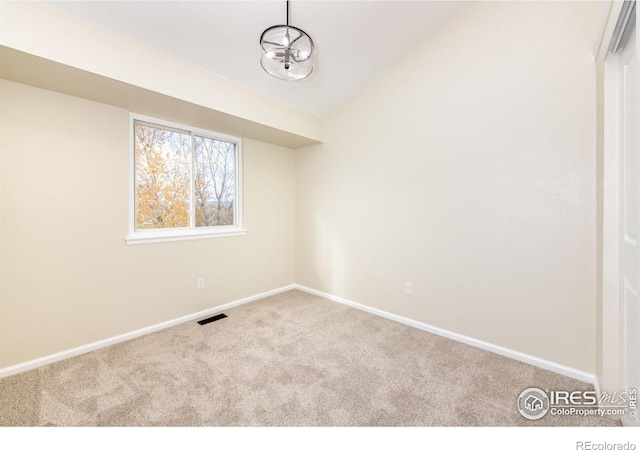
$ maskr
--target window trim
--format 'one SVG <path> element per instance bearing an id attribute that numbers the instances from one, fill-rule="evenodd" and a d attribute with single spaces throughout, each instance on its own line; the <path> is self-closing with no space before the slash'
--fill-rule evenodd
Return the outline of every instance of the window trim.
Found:
<path id="1" fill-rule="evenodd" d="M 125 240 L 128 245 L 180 241 L 245 235 L 247 231 L 243 226 L 242 176 L 243 172 L 243 161 L 242 142 L 241 138 L 223 134 L 183 124 L 168 121 L 135 113 L 129 113 L 129 186 L 128 233 Z M 195 227 L 193 223 L 194 217 L 193 190 L 193 179 L 191 183 L 190 220 L 192 225 L 188 228 L 135 230 L 136 199 L 135 194 L 135 122 L 141 122 L 147 125 L 188 133 L 192 136 L 196 135 L 235 144 L 236 148 L 235 161 L 235 186 L 234 225 L 225 225 L 210 227 Z M 192 153 L 192 172 L 193 173 L 194 156 Z"/>

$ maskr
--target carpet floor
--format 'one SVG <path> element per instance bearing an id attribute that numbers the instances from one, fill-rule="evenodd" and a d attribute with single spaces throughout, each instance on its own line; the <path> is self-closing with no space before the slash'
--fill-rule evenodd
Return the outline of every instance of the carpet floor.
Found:
<path id="1" fill-rule="evenodd" d="M 0 425 L 5 426 L 620 426 L 619 421 L 605 418 L 548 415 L 533 422 L 520 416 L 515 404 L 522 389 L 533 386 L 545 389 L 593 389 L 590 385 L 302 292 L 293 290 L 225 311 L 227 318 L 201 326 L 194 321 L 0 380 Z"/>

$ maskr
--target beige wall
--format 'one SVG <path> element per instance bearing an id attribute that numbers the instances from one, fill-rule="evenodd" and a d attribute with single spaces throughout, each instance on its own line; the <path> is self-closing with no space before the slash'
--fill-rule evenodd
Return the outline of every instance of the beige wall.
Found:
<path id="1" fill-rule="evenodd" d="M 0 80 L 0 200 L 0 342 L 5 346 L 0 353 L 0 368 L 103 339 L 286 285 L 294 283 L 294 194 L 295 156 L 293 150 L 249 140 L 244 141 L 244 219 L 248 232 L 246 236 L 135 246 L 126 246 L 128 202 L 128 111 L 98 103 Z M 195 290 L 197 277 L 205 277 L 205 290 Z"/>
<path id="2" fill-rule="evenodd" d="M 500 2 L 473 4 L 373 82 L 325 122 L 324 143 L 296 152 L 296 283 L 478 339 L 593 373 L 595 369 L 596 203 L 595 64 L 591 53 L 601 16 L 601 5 L 593 3 L 543 3 Z M 403 282 L 413 282 L 413 296 L 403 295 Z"/>

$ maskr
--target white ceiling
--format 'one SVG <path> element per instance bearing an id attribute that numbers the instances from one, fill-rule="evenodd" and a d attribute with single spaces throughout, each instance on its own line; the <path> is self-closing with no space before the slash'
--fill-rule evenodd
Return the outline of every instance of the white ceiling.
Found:
<path id="1" fill-rule="evenodd" d="M 50 5 L 154 48 L 179 59 L 320 117 L 326 117 L 380 72 L 422 41 L 442 23 L 465 6 L 467 2 L 399 1 L 320 1 L 302 0 L 290 2 L 290 23 L 304 30 L 313 38 L 316 48 L 314 72 L 308 79 L 296 82 L 287 82 L 270 77 L 261 69 L 259 37 L 268 26 L 285 23 L 285 1 L 81 1 L 45 2 Z"/>

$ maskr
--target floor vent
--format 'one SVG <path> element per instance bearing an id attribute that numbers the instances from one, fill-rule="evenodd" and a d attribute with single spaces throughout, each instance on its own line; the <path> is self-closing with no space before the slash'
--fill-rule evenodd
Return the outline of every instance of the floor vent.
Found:
<path id="1" fill-rule="evenodd" d="M 223 314 L 218 314 L 220 315 L 213 316 L 206 319 L 201 320 L 197 322 L 200 325 L 204 325 L 218 320 L 223 319 L 227 317 L 227 315 Z"/>

